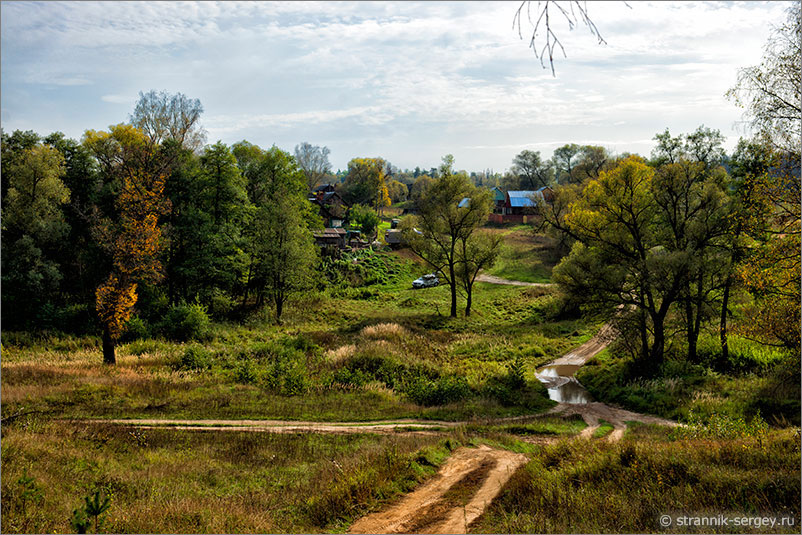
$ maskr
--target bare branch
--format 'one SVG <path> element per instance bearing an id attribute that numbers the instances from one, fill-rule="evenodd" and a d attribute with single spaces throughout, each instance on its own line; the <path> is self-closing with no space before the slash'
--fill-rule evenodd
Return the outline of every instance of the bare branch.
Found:
<path id="1" fill-rule="evenodd" d="M 574 29 L 580 22 L 585 25 L 596 39 L 600 45 L 606 43 L 599 30 L 588 14 L 586 2 L 577 0 L 569 0 L 567 9 L 558 1 L 552 0 L 538 1 L 537 8 L 540 12 L 534 24 L 531 15 L 531 0 L 524 0 L 516 11 L 513 20 L 513 29 L 517 27 L 519 38 L 524 39 L 521 28 L 523 9 L 526 5 L 528 22 L 533 25 L 529 46 L 538 58 L 542 67 L 546 68 L 544 59 L 547 55 L 553 77 L 556 76 L 554 66 L 554 53 L 557 48 L 562 52 L 563 56 L 567 57 L 564 47 L 552 28 L 552 22 L 549 10 L 552 6 L 559 11 L 568 24 L 570 31 Z M 546 39 L 541 47 L 538 41 L 542 34 Z M 626 7 L 632 7 L 625 2 Z"/>

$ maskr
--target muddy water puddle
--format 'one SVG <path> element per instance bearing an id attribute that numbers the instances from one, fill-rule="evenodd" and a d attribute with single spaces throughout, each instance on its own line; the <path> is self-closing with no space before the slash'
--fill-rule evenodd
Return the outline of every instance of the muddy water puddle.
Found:
<path id="1" fill-rule="evenodd" d="M 590 403 L 592 400 L 589 395 L 582 385 L 578 382 L 574 375 L 579 368 L 579 365 L 548 365 L 536 371 L 536 376 L 547 388 L 550 399 L 561 403 L 580 404 Z"/>

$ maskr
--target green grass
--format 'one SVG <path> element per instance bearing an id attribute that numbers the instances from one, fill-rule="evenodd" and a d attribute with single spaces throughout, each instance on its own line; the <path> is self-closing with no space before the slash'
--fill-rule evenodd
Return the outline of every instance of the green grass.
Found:
<path id="1" fill-rule="evenodd" d="M 670 440 L 668 430 L 644 425 L 635 427 L 620 443 L 610 444 L 603 441 L 564 441 L 531 450 L 532 460 L 510 480 L 500 496 L 469 530 L 476 533 L 646 533 L 695 531 L 689 527 L 665 530 L 657 522 L 662 514 L 728 514 L 732 516 L 793 516 L 798 523 L 800 516 L 800 455 L 798 430 L 773 431 L 762 444 L 753 439 L 733 440 Z M 794 526 L 777 532 L 797 533 L 798 527 Z M 731 527 L 713 531 L 727 533 L 733 531 Z M 710 532 L 710 527 L 696 531 Z"/>
<path id="2" fill-rule="evenodd" d="M 675 419 L 687 419 L 692 412 L 704 418 L 718 413 L 735 418 L 750 418 L 758 414 L 775 426 L 799 425 L 800 403 L 799 358 L 734 337 L 733 350 L 730 363 L 722 363 L 715 354 L 708 353 L 705 359 L 697 364 L 686 362 L 673 354 L 651 379 L 634 376 L 631 360 L 607 350 L 579 370 L 577 377 L 595 399 L 618 404 L 635 411 L 649 413 Z"/>
<path id="3" fill-rule="evenodd" d="M 602 438 L 606 436 L 614 430 L 614 426 L 608 422 L 602 419 L 599 420 L 600 426 L 593 432 L 592 438 L 599 439 L 597 438 Z"/>
<path id="4" fill-rule="evenodd" d="M 111 506 L 104 519 L 103 531 L 113 533 L 315 532 L 332 530 L 339 531 L 362 514 L 409 490 L 431 475 L 459 442 L 428 436 L 282 434 L 155 429 L 135 431 L 121 426 L 71 424 L 38 418 L 3 427 L 2 532 L 71 533 L 69 522 L 72 510 L 83 503 L 83 498 L 98 488 L 111 495 Z M 42 498 L 32 500 L 19 480 L 25 475 L 31 477 Z"/>
<path id="5" fill-rule="evenodd" d="M 498 258 L 494 266 L 487 271 L 488 274 L 512 280 L 545 283 L 550 282 L 552 269 L 560 259 L 552 248 L 552 244 L 541 235 L 535 235 L 532 227 L 528 225 L 520 225 L 510 228 L 494 229 L 494 232 L 500 233 L 504 238 Z"/>
<path id="6" fill-rule="evenodd" d="M 276 326 L 265 316 L 254 316 L 242 325 L 214 324 L 204 343 L 179 343 L 160 339 L 136 340 L 118 347 L 118 366 L 110 368 L 102 365 L 98 338 L 3 333 L 3 416 L 33 409 L 64 417 L 260 418 L 349 421 L 410 417 L 458 420 L 537 413 L 553 405 L 534 375 L 534 368 L 565 353 L 591 335 L 597 327 L 580 319 L 560 319 L 560 301 L 551 290 L 480 284 L 475 291 L 472 317 L 448 318 L 449 292 L 445 286 L 422 290 L 410 289 L 411 280 L 426 270 L 401 252 L 355 255 L 361 270 L 355 282 L 335 286 L 321 293 L 302 295 L 286 310 L 283 325 Z M 504 385 L 509 365 L 518 358 L 524 363 L 526 386 L 519 392 Z M 355 361 L 369 357 L 392 363 L 392 374 L 354 369 Z"/>

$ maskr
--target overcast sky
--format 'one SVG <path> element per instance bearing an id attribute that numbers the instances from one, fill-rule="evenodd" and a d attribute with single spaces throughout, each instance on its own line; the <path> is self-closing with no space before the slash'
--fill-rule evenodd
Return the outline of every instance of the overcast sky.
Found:
<path id="1" fill-rule="evenodd" d="M 772 26 L 783 23 L 788 2 L 628 2 L 587 2 L 588 12 L 608 44 L 600 46 L 583 25 L 569 31 L 566 21 L 552 15 L 552 24 L 568 55 L 555 61 L 556 79 L 528 49 L 529 21 L 523 20 L 523 41 L 511 25 L 519 2 L 270 3 L 266 2 L 3 2 L 1 6 L 1 122 L 5 132 L 30 129 L 44 135 L 57 130 L 79 140 L 85 129 L 101 129 L 128 120 L 140 91 L 165 90 L 200 99 L 205 109 L 202 120 L 210 142 L 233 143 L 244 139 L 266 148 L 274 144 L 290 152 L 301 141 L 330 147 L 333 168 L 344 168 L 352 157 L 381 156 L 401 168 L 434 167 L 446 153 L 454 154 L 457 169 L 504 171 L 521 149 L 539 150 L 546 156 L 563 143 L 600 144 L 615 152 L 651 153 L 653 136 L 668 127 L 675 134 L 692 131 L 701 124 L 721 130 L 730 150 L 744 132 L 737 124 L 743 112 L 723 96 L 736 80 L 738 68 L 758 63 Z"/>

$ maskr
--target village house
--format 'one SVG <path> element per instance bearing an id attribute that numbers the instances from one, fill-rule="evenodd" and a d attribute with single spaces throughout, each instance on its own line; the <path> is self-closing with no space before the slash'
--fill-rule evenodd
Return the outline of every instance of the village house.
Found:
<path id="1" fill-rule="evenodd" d="M 309 195 L 308 201 L 318 206 L 319 214 L 323 220 L 324 224 L 327 228 L 337 228 L 342 227 L 347 217 L 348 210 L 348 206 L 336 190 L 333 184 L 324 184 L 316 187 Z"/>
<path id="2" fill-rule="evenodd" d="M 533 216 L 537 214 L 539 206 L 553 201 L 553 191 L 548 185 L 535 190 L 513 190 L 506 192 L 503 207 L 497 206 L 501 211 L 490 214 L 489 221 L 496 223 L 516 222 L 525 223 L 531 221 Z"/>

